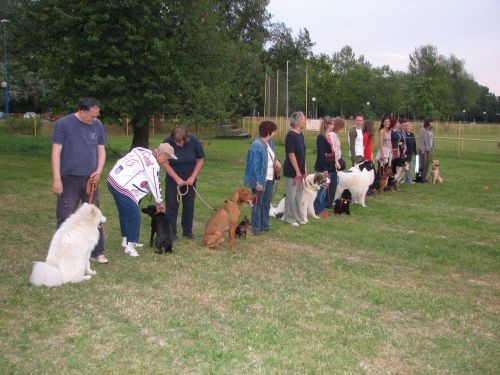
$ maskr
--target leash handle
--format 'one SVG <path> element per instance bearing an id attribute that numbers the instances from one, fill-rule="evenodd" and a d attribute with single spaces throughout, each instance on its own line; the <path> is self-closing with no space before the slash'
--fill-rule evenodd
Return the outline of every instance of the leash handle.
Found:
<path id="1" fill-rule="evenodd" d="M 89 204 L 92 203 L 93 199 L 93 195 L 98 186 L 97 181 L 91 178 L 89 178 L 89 179 L 86 186 L 86 192 L 88 196 L 88 202 Z"/>

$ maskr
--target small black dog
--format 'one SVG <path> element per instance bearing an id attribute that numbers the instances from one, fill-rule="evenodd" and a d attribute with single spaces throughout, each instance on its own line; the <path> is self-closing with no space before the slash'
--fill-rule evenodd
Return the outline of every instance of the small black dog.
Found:
<path id="1" fill-rule="evenodd" d="M 417 183 L 424 183 L 423 175 L 423 171 L 424 170 L 420 169 L 419 170 L 416 174 L 414 182 Z"/>
<path id="2" fill-rule="evenodd" d="M 336 201 L 335 199 L 334 209 L 333 209 L 335 214 L 340 214 L 345 213 L 350 216 L 350 204 L 352 199 L 352 195 L 349 189 L 344 189 L 344 190 L 341 195 Z"/>
<path id="3" fill-rule="evenodd" d="M 173 252 L 172 247 L 174 239 L 173 229 L 171 223 L 169 219 L 165 213 L 157 213 L 156 206 L 150 205 L 140 210 L 151 217 L 151 227 L 150 248 L 154 244 L 157 249 L 157 253 L 161 254 L 164 252 Z"/>
<path id="4" fill-rule="evenodd" d="M 235 235 L 239 238 L 243 237 L 246 238 L 247 233 L 248 229 L 251 224 L 247 217 L 245 216 L 244 220 L 240 222 L 235 231 Z"/>

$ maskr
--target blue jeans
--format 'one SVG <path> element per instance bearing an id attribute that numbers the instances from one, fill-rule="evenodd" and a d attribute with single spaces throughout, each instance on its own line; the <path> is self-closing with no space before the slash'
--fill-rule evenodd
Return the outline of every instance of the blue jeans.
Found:
<path id="1" fill-rule="evenodd" d="M 325 207 L 327 198 L 327 188 L 322 186 L 318 192 L 314 202 L 314 209 L 316 214 L 318 214 L 324 211 L 325 211 Z"/>
<path id="2" fill-rule="evenodd" d="M 127 238 L 127 242 L 139 242 L 139 237 L 141 220 L 141 216 L 139 208 L 136 202 L 116 190 L 113 186 L 108 183 L 107 185 L 109 190 L 113 196 L 118 210 L 119 216 L 120 228 L 122 236 Z"/>
<path id="3" fill-rule="evenodd" d="M 254 189 L 251 190 L 256 196 L 252 210 L 252 233 L 259 233 L 262 231 L 270 231 L 269 222 L 269 215 L 270 205 L 272 200 L 274 181 L 267 180 L 265 184 L 264 190 L 258 192 Z"/>
<path id="4" fill-rule="evenodd" d="M 56 209 L 57 227 L 58 229 L 64 221 L 76 211 L 80 202 L 88 202 L 88 196 L 86 192 L 86 188 L 87 182 L 90 176 L 62 176 L 63 189 L 63 193 L 57 197 Z M 91 253 L 92 258 L 104 253 L 104 239 L 102 227 L 99 225 L 99 239 L 97 244 Z M 99 207 L 99 192 L 98 188 L 94 191 L 92 203 L 98 207 Z"/>
<path id="5" fill-rule="evenodd" d="M 405 177 L 403 181 L 404 182 L 408 183 L 412 183 L 413 181 L 413 176 L 414 164 L 412 160 L 410 160 L 408 161 L 409 165 L 409 171 L 405 172 Z"/>

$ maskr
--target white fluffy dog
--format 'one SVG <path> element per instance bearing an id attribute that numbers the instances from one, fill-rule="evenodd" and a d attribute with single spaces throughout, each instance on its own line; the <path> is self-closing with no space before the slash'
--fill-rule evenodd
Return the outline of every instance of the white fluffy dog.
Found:
<path id="1" fill-rule="evenodd" d="M 98 226 L 106 221 L 99 208 L 92 204 L 84 203 L 76 212 L 67 219 L 63 223 L 53 236 L 45 262 L 34 262 L 33 270 L 29 280 L 33 285 L 38 286 L 44 285 L 50 287 L 58 286 L 69 282 L 76 283 L 88 280 L 97 273 L 91 269 L 89 260 L 91 252 L 99 240 L 99 235 Z"/>
<path id="2" fill-rule="evenodd" d="M 283 216 L 285 209 L 285 197 L 283 197 L 280 201 L 276 208 L 271 203 L 270 207 L 269 216 L 271 217 L 275 217 L 280 218 Z"/>
<path id="3" fill-rule="evenodd" d="M 365 197 L 369 187 L 373 183 L 375 176 L 374 168 L 372 163 L 368 161 L 363 161 L 344 172 L 342 171 L 337 172 L 338 180 L 334 200 L 337 200 L 345 189 L 349 189 L 352 195 L 352 203 L 356 203 L 366 207 L 365 202 Z"/>

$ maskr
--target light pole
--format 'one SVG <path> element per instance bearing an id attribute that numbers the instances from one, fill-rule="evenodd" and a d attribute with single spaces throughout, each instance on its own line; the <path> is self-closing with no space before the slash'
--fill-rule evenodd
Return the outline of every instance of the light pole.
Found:
<path id="1" fill-rule="evenodd" d="M 312 97 L 313 107 L 313 115 L 315 119 L 316 115 L 315 117 L 316 110 L 316 98 L 314 97 Z"/>
<path id="2" fill-rule="evenodd" d="M 3 32 L 4 50 L 4 79 L 1 85 L 4 90 L 4 112 L 7 116 L 9 113 L 9 98 L 8 75 L 8 70 L 7 47 L 7 24 L 11 22 L 5 18 L 0 21 L 3 25 L 3 29 L 4 33 Z"/>
<path id="3" fill-rule="evenodd" d="M 464 124 L 466 120 L 466 111 L 467 110 L 463 109 L 463 120 Z"/>
<path id="4" fill-rule="evenodd" d="M 286 63 L 286 117 L 288 120 L 289 114 L 289 92 L 289 76 L 288 78 L 289 70 L 289 60 L 287 60 Z"/>
<path id="5" fill-rule="evenodd" d="M 486 116 L 487 112 L 485 111 L 483 111 L 483 122 L 486 123 L 487 122 L 486 119 L 487 121 Z"/>

